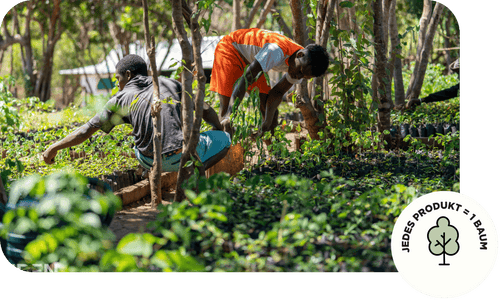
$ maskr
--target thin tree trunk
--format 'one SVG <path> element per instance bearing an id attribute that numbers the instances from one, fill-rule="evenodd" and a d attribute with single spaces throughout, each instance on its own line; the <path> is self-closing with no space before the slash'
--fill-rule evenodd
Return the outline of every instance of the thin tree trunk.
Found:
<path id="1" fill-rule="evenodd" d="M 10 71 L 9 73 L 11 77 L 13 77 L 14 69 L 14 51 L 13 47 L 11 47 L 10 52 Z M 11 92 L 15 98 L 16 96 L 17 98 L 17 92 Z M 12 85 L 9 85 L 9 92 L 12 87 Z M 14 87 L 15 89 L 15 84 Z"/>
<path id="2" fill-rule="evenodd" d="M 7 194 L 4 187 L 1 176 L 0 178 L 0 203 L 5 204 L 3 205 L 7 204 L 8 198 Z"/>
<path id="3" fill-rule="evenodd" d="M 387 97 L 386 89 L 388 88 L 389 84 L 386 72 L 387 59 L 386 56 L 387 51 L 384 39 L 384 29 L 383 25 L 382 0 L 376 0 L 373 2 L 374 20 L 374 26 L 373 30 L 374 34 L 374 40 L 376 53 L 375 58 L 375 76 L 377 80 L 378 99 L 374 98 L 374 101 L 377 101 L 378 105 L 378 131 L 382 133 L 385 140 L 390 140 L 390 135 L 383 134 L 384 130 L 390 130 L 390 113 L 393 106 L 391 101 Z"/>
<path id="4" fill-rule="evenodd" d="M 277 5 L 276 1 L 274 4 L 275 8 L 271 9 L 271 13 L 274 15 L 275 14 L 277 15 L 276 19 L 281 29 L 285 36 L 291 38 L 293 37 L 293 33 L 285 22 L 280 12 L 276 8 L 276 3 Z"/>
<path id="5" fill-rule="evenodd" d="M 1 50 L 0 63 L 0 73 L 1 73 L 3 65 L 3 63 L 4 55 L 6 51 L 5 50 Z"/>
<path id="6" fill-rule="evenodd" d="M 296 107 L 299 108 L 304 118 L 306 127 L 312 139 L 319 140 L 319 127 L 315 125 L 319 120 L 318 115 L 312 104 L 308 93 L 307 84 L 307 80 L 303 80 L 299 85 L 295 85 L 296 92 L 297 94 Z M 299 0 L 289 0 L 292 14 L 292 20 L 294 35 L 293 37 L 295 41 L 302 46 L 306 46 L 307 37 L 305 20 L 303 12 L 303 1 Z"/>
<path id="7" fill-rule="evenodd" d="M 85 69 L 85 63 L 80 56 L 77 55 L 76 57 L 83 71 L 85 79 L 90 90 L 89 92 L 92 96 L 93 95 L 93 91 L 92 91 L 90 82 L 88 76 L 88 75 Z M 84 50 L 78 44 L 77 46 L 76 39 L 74 38 L 72 38 L 74 47 L 76 52 L 83 52 Z"/>
<path id="8" fill-rule="evenodd" d="M 46 50 L 43 55 L 44 59 L 43 60 L 42 68 L 39 76 L 38 76 L 35 88 L 35 95 L 39 97 L 41 101 L 46 102 L 50 97 L 50 91 L 51 79 L 53 63 L 53 57 L 56 43 L 60 39 L 63 29 L 61 25 L 60 13 L 61 7 L 60 8 L 61 0 L 54 0 L 53 3 L 52 14 L 49 23 L 49 31 L 47 37 L 47 45 Z"/>
<path id="9" fill-rule="evenodd" d="M 154 160 L 152 169 L 150 173 L 151 199 L 151 207 L 156 208 L 161 202 L 161 174 L 162 170 L 161 149 L 161 134 L 160 130 L 161 126 L 161 118 L 160 114 L 162 109 L 161 107 L 160 94 L 158 80 L 158 74 L 156 66 L 154 37 L 150 37 L 149 29 L 148 8 L 148 4 L 147 0 L 142 0 L 143 8 L 143 19 L 144 23 L 147 52 L 149 58 L 153 76 L 153 101 L 151 104 L 151 112 L 153 123 L 153 156 Z"/>
<path id="10" fill-rule="evenodd" d="M 174 36 L 172 35 L 168 41 L 168 49 L 167 47 L 166 53 L 159 67 L 159 68 L 160 73 L 164 65 L 172 47 L 173 46 Z"/>
<path id="11" fill-rule="evenodd" d="M 241 28 L 240 19 L 240 0 L 233 0 L 233 14 L 232 31 L 235 31 Z"/>
<path id="12" fill-rule="evenodd" d="M 447 49 L 451 48 L 450 37 L 451 39 L 451 32 L 450 28 L 451 26 L 452 14 L 450 10 L 447 10 L 447 16 L 445 24 L 445 28 L 444 33 L 445 33 L 444 42 L 444 48 Z M 451 65 L 452 61 L 450 53 L 450 50 L 444 50 L 446 62 L 446 66 L 448 66 L 447 71 L 448 75 L 452 74 L 452 70 L 448 67 Z"/>
<path id="13" fill-rule="evenodd" d="M 440 17 L 443 10 L 444 6 L 439 3 L 436 3 L 429 26 L 428 31 L 425 35 L 424 43 L 420 52 L 418 63 L 418 70 L 416 66 L 411 78 L 413 81 L 413 85 L 411 86 L 411 90 L 407 91 L 407 98 L 411 99 L 419 97 L 425 76 L 426 69 L 428 64 L 429 57 L 431 52 L 433 41 L 437 27 L 439 23 Z M 410 80 L 410 85 L 412 82 Z"/>
<path id="14" fill-rule="evenodd" d="M 178 175 L 174 200 L 178 202 L 183 200 L 186 197 L 182 188 L 182 184 L 189 176 L 192 173 L 193 167 L 184 167 L 190 157 L 190 153 L 187 152 L 188 148 L 187 144 L 190 139 L 193 123 L 193 101 L 192 82 L 193 84 L 192 65 L 192 50 L 188 40 L 187 34 L 184 28 L 183 19 L 183 14 L 187 12 L 183 12 L 183 2 L 182 0 L 172 0 L 172 12 L 173 26 L 182 51 L 182 59 L 184 60 L 183 69 L 181 76 L 183 92 L 182 97 L 182 117 L 183 135 L 184 139 L 183 148 Z M 184 10 L 188 10 L 185 6 Z"/>
<path id="15" fill-rule="evenodd" d="M 317 7 L 317 15 L 318 17 L 316 23 L 316 44 L 326 48 L 327 43 L 329 35 L 330 25 L 332 19 L 334 15 L 335 0 L 323 0 L 318 2 Z M 318 116 L 323 115 L 324 117 L 324 92 L 323 87 L 325 79 L 325 75 L 318 77 L 314 78 L 313 83 L 313 91 L 311 97 L 314 101 L 313 106 L 317 112 Z M 320 126 L 321 127 L 326 126 L 326 123 Z M 319 98 L 316 98 L 316 95 L 319 95 Z"/>
<path id="16" fill-rule="evenodd" d="M 110 68 L 108 62 L 106 58 L 109 53 L 106 46 L 106 44 L 103 39 L 101 43 L 101 44 L 104 51 L 104 61 L 108 72 L 108 78 L 112 84 L 112 76 L 110 70 Z M 113 88 L 112 86 L 111 90 Z M 109 94 L 109 89 L 108 92 Z"/>
<path id="17" fill-rule="evenodd" d="M 31 33 L 30 26 L 32 15 L 33 9 L 33 5 L 30 0 L 27 4 L 27 13 L 25 23 L 25 30 L 22 43 L 20 44 L 21 48 L 21 53 L 24 73 L 28 75 L 29 81 L 29 85 L 25 89 L 25 96 L 35 96 L 35 86 L 39 76 L 38 77 L 35 75 L 33 63 L 34 60 L 33 55 L 33 51 L 31 43 Z M 18 19 L 17 11 L 13 9 L 14 19 L 14 25 L 19 35 L 21 35 L 21 31 L 19 26 Z"/>
<path id="18" fill-rule="evenodd" d="M 392 4 L 393 0 L 383 0 L 383 23 L 382 21 L 384 43 L 386 51 L 388 51 L 389 47 L 390 31 L 389 33 L 390 27 L 390 11 Z M 389 72 L 387 79 L 389 83 L 386 92 L 386 98 L 390 100 L 392 104 L 392 90 L 391 85 L 393 73 L 393 64 L 390 58 L 387 62 L 386 68 Z M 385 55 L 389 55 L 386 52 Z M 388 56 L 391 57 L 391 55 Z"/>
<path id="19" fill-rule="evenodd" d="M 416 52 L 416 58 L 413 75 L 410 79 L 410 82 L 407 89 L 405 98 L 409 98 L 409 95 L 412 90 L 414 90 L 414 86 L 417 72 L 420 68 L 421 54 L 427 32 L 427 27 L 432 14 L 432 5 L 431 0 L 424 0 L 423 5 L 423 9 L 422 16 L 419 23 L 420 27 Z"/>
<path id="20" fill-rule="evenodd" d="M 256 28 L 261 28 L 264 24 L 271 9 L 273 5 L 275 0 L 267 0 L 267 1 L 261 14 L 257 22 Z"/>
<path id="21" fill-rule="evenodd" d="M 383 3 L 383 24 L 382 22 L 383 27 L 384 39 L 385 45 L 389 45 L 389 30 L 390 10 L 393 0 L 384 0 Z"/>
<path id="22" fill-rule="evenodd" d="M 264 0 L 256 0 L 248 16 L 243 28 L 249 28 L 258 10 L 260 10 L 260 6 L 263 1 Z"/>
<path id="23" fill-rule="evenodd" d="M 392 72 L 392 76 L 394 80 L 394 88 L 395 92 L 394 96 L 395 100 L 395 106 L 399 108 L 403 107 L 405 103 L 404 98 L 404 88 L 402 72 L 402 67 L 401 58 L 397 57 L 401 54 L 401 48 L 399 48 L 400 42 L 397 25 L 397 22 L 395 10 L 397 2 L 396 0 L 393 0 L 390 11 L 390 21 L 389 25 L 391 44 L 391 56 Z"/>
<path id="24" fill-rule="evenodd" d="M 87 49 L 88 55 L 92 64 L 94 68 L 95 73 L 98 79 L 98 81 L 99 83 L 102 79 L 101 74 L 98 72 L 97 65 L 91 54 L 91 49 L 90 51 L 91 44 L 89 44 L 89 47 Z M 108 93 L 110 93 L 110 89 L 105 85 L 105 87 Z M 106 56 L 105 59 L 106 61 Z"/>
<path id="25" fill-rule="evenodd" d="M 194 66 L 194 74 L 198 82 L 194 102 L 195 115 L 192 130 L 188 144 L 187 153 L 193 155 L 201 163 L 201 161 L 196 151 L 196 147 L 199 141 L 201 123 L 203 118 L 203 109 L 205 90 L 206 77 L 203 68 L 201 52 L 202 37 L 198 20 L 200 14 L 196 12 L 195 17 L 191 19 L 190 27 L 192 35 L 192 40 Z M 200 176 L 205 176 L 205 169 L 202 163 L 197 168 Z M 195 11 L 199 11 L 198 4 L 195 4 Z M 192 116 L 192 111 L 190 113 Z"/>
<path id="26" fill-rule="evenodd" d="M 326 48 L 329 35 L 330 25 L 332 19 L 334 15 L 334 9 L 336 0 L 324 0 L 318 2 L 317 8 L 318 12 L 317 11 L 318 18 L 316 22 L 316 44 Z M 325 76 L 324 76 L 314 78 L 314 84 L 316 88 L 314 89 L 315 93 L 310 97 L 314 98 L 317 93 L 321 94 L 321 99 L 323 99 L 323 83 Z"/>

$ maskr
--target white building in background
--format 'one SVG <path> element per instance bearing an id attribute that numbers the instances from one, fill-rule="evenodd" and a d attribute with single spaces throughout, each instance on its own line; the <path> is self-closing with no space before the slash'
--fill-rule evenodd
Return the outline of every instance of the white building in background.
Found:
<path id="1" fill-rule="evenodd" d="M 108 54 L 103 61 L 97 64 L 73 69 L 60 70 L 58 73 L 64 76 L 77 76 L 79 84 L 82 88 L 82 94 L 105 95 L 110 93 L 113 87 L 112 79 L 116 70 L 116 65 L 124 55 L 121 48 L 117 47 Z M 168 42 L 160 42 L 156 48 L 156 64 L 159 69 L 159 74 L 168 77 L 181 66 L 182 52 L 178 39 L 174 39 L 170 50 L 168 47 Z M 202 63 L 206 78 L 209 84 L 214 60 L 214 53 L 217 44 L 224 36 L 209 36 L 203 38 L 201 48 Z M 149 66 L 149 59 L 146 52 L 147 51 L 143 44 L 137 42 L 129 45 L 129 53 L 141 56 Z M 271 87 L 277 83 L 283 74 L 271 70 L 268 74 L 270 81 Z M 61 99 L 65 103 L 71 103 L 74 99 Z M 65 97 L 63 91 L 63 98 Z"/>
<path id="2" fill-rule="evenodd" d="M 108 54 L 103 61 L 97 64 L 73 69 L 60 70 L 59 74 L 67 76 L 78 76 L 80 84 L 82 88 L 82 92 L 96 95 L 103 94 L 107 94 L 113 87 L 111 80 L 116 70 L 116 65 L 124 55 L 121 48 L 117 47 Z M 156 48 L 156 64 L 159 69 L 161 75 L 169 77 L 175 70 L 181 66 L 182 54 L 181 48 L 177 39 L 174 39 L 170 50 L 168 47 L 168 42 L 160 42 Z M 201 48 L 202 63 L 207 79 L 207 83 L 209 82 L 214 59 L 214 52 L 217 44 L 223 36 L 212 36 L 203 38 Z M 135 54 L 141 56 L 149 66 L 149 59 L 146 52 L 146 48 L 140 43 L 134 43 L 129 46 L 130 54 Z M 175 61 L 178 64 L 174 65 Z"/>

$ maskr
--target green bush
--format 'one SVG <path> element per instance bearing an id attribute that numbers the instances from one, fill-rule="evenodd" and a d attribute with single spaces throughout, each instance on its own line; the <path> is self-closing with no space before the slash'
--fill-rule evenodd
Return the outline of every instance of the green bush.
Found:
<path id="1" fill-rule="evenodd" d="M 109 191 L 103 194 L 87 187 L 87 178 L 75 173 L 61 172 L 44 177 L 34 175 L 15 182 L 9 194 L 9 203 L 13 204 L 22 199 L 33 199 L 40 204 L 29 208 L 21 207 L 6 212 L 3 218 L 3 226 L 1 235 L 5 240 L 9 231 L 18 234 L 25 234 L 29 232 L 38 232 L 38 237 L 27 245 L 23 256 L 27 265 L 40 264 L 49 264 L 56 262 L 61 264 L 62 270 L 73 271 L 98 271 L 97 263 L 104 252 L 112 247 L 114 238 L 113 234 L 102 222 L 106 220 L 104 216 L 113 214 L 121 208 L 121 201 Z"/>

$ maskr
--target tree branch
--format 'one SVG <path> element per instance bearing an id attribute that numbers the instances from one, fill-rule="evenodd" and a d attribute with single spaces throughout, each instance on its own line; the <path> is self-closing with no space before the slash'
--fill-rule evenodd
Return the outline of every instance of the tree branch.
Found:
<path id="1" fill-rule="evenodd" d="M 261 14 L 256 26 L 257 28 L 261 28 L 265 22 L 268 14 L 270 11 L 275 0 L 267 0 L 266 5 L 265 3 L 264 9 Z"/>
<path id="2" fill-rule="evenodd" d="M 259 0 L 255 1 L 253 6 L 248 16 L 244 26 L 243 28 L 249 28 L 257 12 L 260 8 L 260 6 L 263 1 L 264 0 Z"/>

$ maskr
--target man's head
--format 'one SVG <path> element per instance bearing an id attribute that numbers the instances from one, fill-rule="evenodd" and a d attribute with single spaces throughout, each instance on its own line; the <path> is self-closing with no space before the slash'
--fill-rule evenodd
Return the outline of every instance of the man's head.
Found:
<path id="1" fill-rule="evenodd" d="M 116 66 L 116 77 L 119 83 L 120 90 L 122 90 L 127 82 L 131 79 L 137 75 L 148 76 L 147 65 L 143 58 L 137 55 L 131 54 L 124 57 L 120 60 Z"/>
<path id="2" fill-rule="evenodd" d="M 289 70 L 290 75 L 294 78 L 298 79 L 303 78 L 310 79 L 310 78 L 322 76 L 326 71 L 328 67 L 329 63 L 329 57 L 326 49 L 319 45 L 315 44 L 310 44 L 304 48 L 294 53 L 295 55 L 293 64 Z"/>

